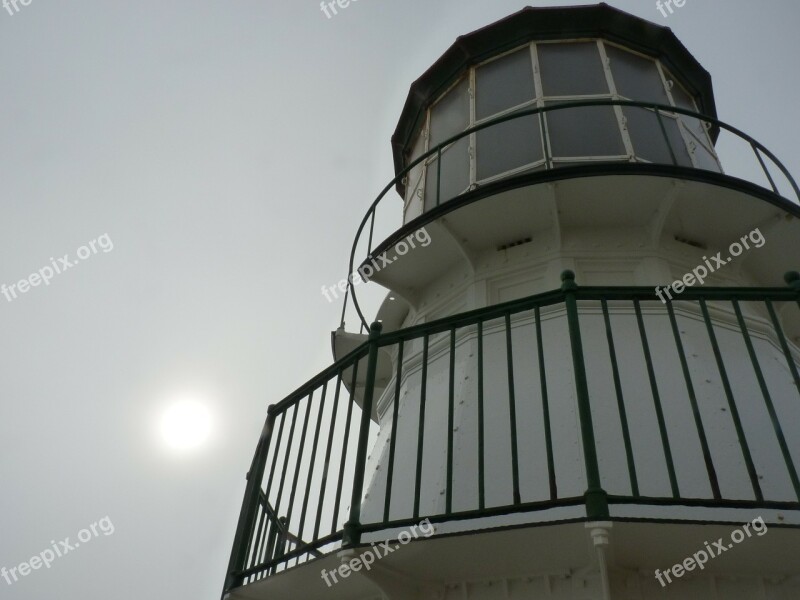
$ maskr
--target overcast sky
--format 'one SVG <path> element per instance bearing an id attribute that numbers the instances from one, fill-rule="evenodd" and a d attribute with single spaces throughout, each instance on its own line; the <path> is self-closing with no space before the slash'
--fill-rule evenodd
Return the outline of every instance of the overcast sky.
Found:
<path id="1" fill-rule="evenodd" d="M 12 599 L 218 600 L 249 465 L 268 405 L 278 401 L 330 363 L 330 331 L 338 325 L 340 303 L 328 304 L 319 290 L 344 278 L 354 232 L 368 205 L 393 175 L 390 139 L 410 84 L 459 36 L 518 10 L 525 4 L 509 0 L 360 0 L 327 19 L 317 0 L 33 1 L 12 15 L 0 8 L 0 283 L 11 285 L 97 239 L 84 260 L 10 301 L 0 295 L 0 566 L 11 568 L 107 516 L 115 528 L 9 585 L 0 578 L 0 597 Z M 666 19 L 651 0 L 618 0 L 610 5 L 670 27 L 713 76 L 720 118 L 758 138 L 798 176 L 800 5 L 796 0 L 691 0 Z M 204 401 L 212 413 L 212 438 L 194 452 L 177 453 L 165 446 L 157 431 L 161 412 L 181 393 Z M 535 6 L 577 4 L 552 1 L 530 3 Z"/>

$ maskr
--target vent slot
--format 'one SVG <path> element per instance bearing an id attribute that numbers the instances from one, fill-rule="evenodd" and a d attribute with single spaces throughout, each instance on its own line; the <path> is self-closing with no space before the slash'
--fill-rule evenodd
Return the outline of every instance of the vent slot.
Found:
<path id="1" fill-rule="evenodd" d="M 674 236 L 674 239 L 678 242 L 703 250 L 707 250 L 707 246 L 703 243 L 678 236 Z"/>
<path id="2" fill-rule="evenodd" d="M 496 247 L 498 251 L 502 251 L 507 249 L 529 243 L 532 241 L 532 237 L 529 237 L 513 242 Z"/>

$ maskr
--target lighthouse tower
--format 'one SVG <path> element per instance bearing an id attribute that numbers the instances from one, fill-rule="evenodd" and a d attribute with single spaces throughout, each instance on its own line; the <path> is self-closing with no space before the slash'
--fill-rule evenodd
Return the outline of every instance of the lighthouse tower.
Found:
<path id="1" fill-rule="evenodd" d="M 332 335 L 334 364 L 271 406 L 253 459 L 224 589 L 229 599 L 345 599 L 762 600 L 800 598 L 800 250 L 800 189 L 775 155 L 744 131 L 717 118 L 710 76 L 669 30 L 603 5 L 564 8 L 528 8 L 460 38 L 413 84 L 392 139 L 396 176 L 368 208 L 353 244 L 342 324 Z M 378 284 L 388 291 L 376 315 L 365 315 L 358 296 L 363 288 Z"/>

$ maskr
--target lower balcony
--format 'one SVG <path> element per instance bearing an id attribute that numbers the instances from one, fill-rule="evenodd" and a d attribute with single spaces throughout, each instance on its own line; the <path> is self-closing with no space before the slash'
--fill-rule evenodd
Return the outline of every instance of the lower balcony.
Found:
<path id="1" fill-rule="evenodd" d="M 622 542 L 617 555 L 633 569 L 697 546 L 708 533 L 760 516 L 775 532 L 736 556 L 751 566 L 772 556 L 770 568 L 789 572 L 792 553 L 774 549 L 796 547 L 800 516 L 800 372 L 800 274 L 788 273 L 786 288 L 686 288 L 675 300 L 663 303 L 650 287 L 578 287 L 571 272 L 564 272 L 561 289 L 386 333 L 374 323 L 368 341 L 270 408 L 251 468 L 224 590 L 234 598 L 368 598 L 375 591 L 360 577 L 327 589 L 319 571 L 336 569 L 343 557 L 365 553 L 373 542 L 395 541 L 427 519 L 436 533 L 381 561 L 389 572 L 415 572 L 427 580 L 446 580 L 460 569 L 485 570 L 504 549 L 519 557 L 532 557 L 550 573 L 577 569 L 586 550 L 585 524 L 612 522 Z M 396 577 L 384 585 L 404 588 Z"/>

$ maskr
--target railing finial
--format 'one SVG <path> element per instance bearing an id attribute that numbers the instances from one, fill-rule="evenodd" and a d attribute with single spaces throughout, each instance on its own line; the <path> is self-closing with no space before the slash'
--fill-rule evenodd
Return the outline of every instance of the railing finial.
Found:
<path id="1" fill-rule="evenodd" d="M 577 288 L 577 284 L 575 282 L 575 273 L 571 270 L 567 269 L 561 272 L 561 277 L 562 285 L 561 287 L 562 291 L 573 290 Z"/>

